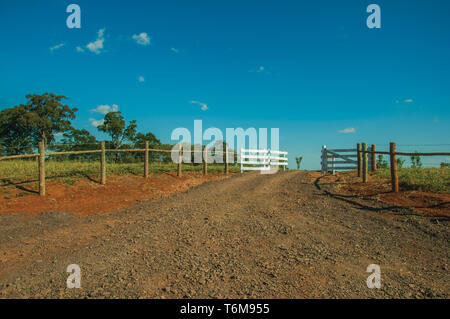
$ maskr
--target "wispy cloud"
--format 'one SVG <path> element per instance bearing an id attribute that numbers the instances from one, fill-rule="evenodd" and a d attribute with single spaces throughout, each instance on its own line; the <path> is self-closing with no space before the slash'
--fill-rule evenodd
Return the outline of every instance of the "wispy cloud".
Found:
<path id="1" fill-rule="evenodd" d="M 355 133 L 356 131 L 356 129 L 352 127 L 348 127 L 350 128 L 346 128 L 342 130 L 339 130 L 336 132 L 344 134 Z"/>
<path id="2" fill-rule="evenodd" d="M 78 52 L 84 52 L 85 51 L 82 47 L 78 46 L 76 48 L 77 53 Z"/>
<path id="3" fill-rule="evenodd" d="M 260 66 L 256 71 L 257 73 L 261 73 L 265 71 L 265 67 L 264 66 Z"/>
<path id="4" fill-rule="evenodd" d="M 100 54 L 102 51 L 104 47 L 104 45 L 105 37 L 104 39 L 105 28 L 103 28 L 98 31 L 96 40 L 87 44 L 86 47 L 88 50 L 96 54 Z M 76 50 L 80 52 L 78 49 Z"/>
<path id="5" fill-rule="evenodd" d="M 58 44 L 49 48 L 50 51 L 52 52 L 59 49 L 64 46 L 65 46 L 65 43 L 61 43 L 59 44 Z"/>
<path id="6" fill-rule="evenodd" d="M 197 104 L 201 106 L 201 110 L 204 111 L 208 110 L 208 108 L 207 104 L 197 101 L 190 101 L 190 103 L 195 104 Z"/>
<path id="7" fill-rule="evenodd" d="M 261 65 L 257 68 L 249 71 L 251 73 L 259 73 L 270 74 L 270 72 L 266 70 L 268 69 L 266 67 Z"/>
<path id="8" fill-rule="evenodd" d="M 112 106 L 108 105 L 99 105 L 95 108 L 90 110 L 91 112 L 98 113 L 105 115 L 110 112 L 117 112 L 119 109 L 118 105 L 114 104 Z"/>
<path id="9" fill-rule="evenodd" d="M 131 38 L 137 42 L 135 43 L 145 46 L 150 44 L 150 39 L 147 33 L 145 32 L 143 32 L 139 34 L 134 34 Z"/>
<path id="10" fill-rule="evenodd" d="M 171 51 L 177 54 L 181 51 L 180 50 L 176 48 L 172 48 L 174 47 L 170 48 Z"/>
<path id="11" fill-rule="evenodd" d="M 89 121 L 90 122 L 92 126 L 97 127 L 100 125 L 102 125 L 104 123 L 104 119 L 99 120 L 93 119 L 95 118 L 90 118 Z"/>
<path id="12" fill-rule="evenodd" d="M 405 103 L 411 103 L 415 101 L 412 99 L 406 99 L 401 101 L 400 100 L 396 100 L 395 102 L 396 104 Z"/>
<path id="13" fill-rule="evenodd" d="M 143 76 L 139 76 L 138 79 L 138 81 L 142 83 L 143 82 L 145 82 L 145 78 Z"/>

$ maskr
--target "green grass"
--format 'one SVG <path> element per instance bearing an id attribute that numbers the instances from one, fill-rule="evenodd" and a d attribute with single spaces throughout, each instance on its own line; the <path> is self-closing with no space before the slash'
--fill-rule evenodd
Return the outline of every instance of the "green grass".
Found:
<path id="1" fill-rule="evenodd" d="M 71 160 L 63 161 L 46 160 L 46 179 L 56 180 L 66 184 L 70 184 L 82 178 L 90 178 L 98 181 L 100 174 L 100 165 L 99 161 L 87 162 L 89 161 L 75 161 Z M 36 182 L 38 179 L 38 164 L 36 160 L 5 160 L 0 162 L 0 180 L 8 185 L 8 181 L 21 182 Z M 143 175 L 144 166 L 143 162 L 135 163 L 113 163 L 107 162 L 107 174 L 112 174 L 119 175 L 124 174 Z M 155 173 L 176 172 L 177 168 L 177 164 L 173 163 L 149 162 L 149 173 Z M 184 164 L 183 162 L 182 167 L 183 172 L 202 172 L 202 165 Z M 224 168 L 224 164 L 208 164 L 208 172 L 223 172 Z M 240 168 L 230 163 L 229 168 L 229 172 L 238 172 Z"/>
<path id="2" fill-rule="evenodd" d="M 400 188 L 406 190 L 433 191 L 450 193 L 450 168 L 402 168 L 398 170 Z M 378 169 L 375 174 L 380 177 L 386 178 L 390 179 L 390 168 L 386 169 Z"/>

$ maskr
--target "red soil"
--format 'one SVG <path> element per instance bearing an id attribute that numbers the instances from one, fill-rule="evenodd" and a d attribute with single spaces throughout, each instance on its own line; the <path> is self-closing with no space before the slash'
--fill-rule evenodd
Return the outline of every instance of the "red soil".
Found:
<path id="1" fill-rule="evenodd" d="M 348 172 L 344 173 L 338 173 L 334 176 L 330 175 L 325 176 L 320 179 L 320 184 L 329 183 L 336 185 L 336 191 L 340 193 L 357 195 L 371 197 L 383 202 L 399 206 L 411 208 L 415 211 L 427 216 L 437 216 L 450 217 L 450 194 L 446 193 L 411 191 L 401 191 L 397 193 L 392 193 L 390 181 L 376 176 L 370 176 L 368 183 L 362 183 L 360 178 L 356 177 L 356 172 Z M 319 172 L 311 172 L 310 175 L 314 180 L 323 175 Z"/>
<path id="2" fill-rule="evenodd" d="M 47 182 L 46 187 L 47 196 L 43 197 L 24 189 L 0 187 L 0 214 L 26 212 L 35 215 L 47 211 L 63 211 L 86 215 L 105 212 L 129 206 L 139 201 L 160 197 L 183 191 L 207 181 L 225 178 L 224 174 L 209 174 L 205 176 L 198 173 L 187 173 L 179 178 L 174 173 L 160 174 L 152 174 L 147 180 L 140 176 L 130 175 L 108 175 L 106 185 L 101 185 L 97 182 L 86 179 L 81 180 L 70 186 L 55 182 Z"/>

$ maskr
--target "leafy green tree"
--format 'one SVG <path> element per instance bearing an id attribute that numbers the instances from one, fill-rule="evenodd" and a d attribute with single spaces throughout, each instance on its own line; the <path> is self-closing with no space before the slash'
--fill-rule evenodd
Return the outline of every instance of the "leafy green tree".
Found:
<path id="1" fill-rule="evenodd" d="M 156 137 L 153 133 L 149 132 L 147 133 L 137 133 L 134 139 L 135 143 L 135 146 L 139 148 L 144 148 L 145 146 L 145 141 L 149 141 L 149 148 L 156 148 L 161 144 L 160 140 L 156 138 Z"/>
<path id="2" fill-rule="evenodd" d="M 31 153 L 33 147 L 32 136 L 32 128 L 27 124 L 26 117 L 26 112 L 23 107 L 15 106 L 16 107 L 4 109 L 0 113 L 0 144 L 3 150 L 3 155 L 15 155 L 27 153 Z"/>
<path id="3" fill-rule="evenodd" d="M 90 134 L 90 132 L 85 129 L 77 130 L 79 129 L 73 129 L 63 134 L 63 137 L 61 141 L 61 145 L 63 145 L 64 149 L 77 151 L 78 150 L 83 150 L 98 149 L 98 142 L 95 137 Z"/>
<path id="4" fill-rule="evenodd" d="M 103 123 L 97 127 L 99 131 L 103 132 L 107 134 L 111 137 L 111 143 L 113 148 L 118 149 L 126 141 L 135 142 L 137 127 L 135 119 L 129 122 L 128 126 L 126 126 L 125 118 L 122 116 L 120 111 L 116 112 L 110 112 L 106 114 Z"/>
<path id="5" fill-rule="evenodd" d="M 25 105 L 21 105 L 25 110 L 25 119 L 26 125 L 30 127 L 32 132 L 33 143 L 36 144 L 40 141 L 44 142 L 44 145 L 54 140 L 56 134 L 65 132 L 72 129 L 71 120 L 75 119 L 77 108 L 71 108 L 67 105 L 63 104 L 62 101 L 69 98 L 51 93 L 45 93 L 41 95 L 33 94 L 25 95 L 28 100 Z"/>
<path id="6" fill-rule="evenodd" d="M 74 128 L 62 134 L 62 139 L 57 143 L 48 145 L 50 149 L 58 152 L 73 151 L 77 151 L 92 150 L 99 149 L 99 143 L 94 136 L 93 136 L 85 129 L 79 130 Z M 74 155 L 60 155 L 54 158 L 59 160 L 72 159 L 92 159 L 99 156 L 96 154 L 78 154 Z"/>
<path id="7" fill-rule="evenodd" d="M 301 162 L 303 158 L 302 156 L 294 158 L 296 159 L 297 169 L 300 170 L 300 168 Z"/>
<path id="8" fill-rule="evenodd" d="M 397 157 L 397 164 L 398 168 L 402 168 L 405 162 L 405 160 L 399 157 L 398 159 Z"/>
<path id="9" fill-rule="evenodd" d="M 76 108 L 71 108 L 61 102 L 68 97 L 49 93 L 45 93 L 41 95 L 35 94 L 30 94 L 26 95 L 27 103 L 0 111 L 0 130 L 1 142 L 3 146 L 9 154 L 19 154 L 31 151 L 33 147 L 36 147 L 37 143 L 43 141 L 45 146 L 55 140 L 55 134 L 62 133 L 68 130 L 72 129 L 71 122 L 75 117 Z"/>
<path id="10" fill-rule="evenodd" d="M 156 138 L 156 137 L 153 133 L 149 132 L 147 133 L 137 133 L 134 140 L 134 146 L 137 148 L 144 148 L 145 146 L 145 142 L 148 141 L 149 143 L 149 148 L 152 149 L 159 149 L 161 144 L 160 140 Z M 141 152 L 137 153 L 131 153 L 134 157 L 134 161 L 142 161 L 145 155 Z M 153 152 L 149 152 L 149 160 L 152 161 L 159 157 L 158 153 Z"/>

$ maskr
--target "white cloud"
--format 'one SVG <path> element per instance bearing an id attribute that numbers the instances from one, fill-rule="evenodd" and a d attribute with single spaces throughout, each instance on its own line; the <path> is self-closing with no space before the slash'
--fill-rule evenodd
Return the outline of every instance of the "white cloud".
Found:
<path id="1" fill-rule="evenodd" d="M 92 126 L 97 127 L 100 125 L 102 125 L 104 123 L 104 119 L 98 120 L 96 120 L 92 118 L 90 118 L 89 121 L 90 122 Z"/>
<path id="2" fill-rule="evenodd" d="M 54 46 L 49 48 L 50 51 L 52 52 L 59 49 L 65 45 L 65 43 L 61 43 L 59 44 L 58 44 Z"/>
<path id="3" fill-rule="evenodd" d="M 395 102 L 396 104 L 405 103 L 412 103 L 413 101 L 413 99 L 407 99 L 400 101 L 401 100 L 396 100 Z"/>
<path id="4" fill-rule="evenodd" d="M 145 46 L 150 44 L 150 39 L 147 34 L 146 32 L 143 32 L 139 34 L 134 34 L 132 37 L 138 44 L 143 45 Z"/>
<path id="5" fill-rule="evenodd" d="M 93 42 L 91 42 L 86 45 L 86 48 L 90 51 L 96 54 L 100 54 L 104 47 L 104 40 L 105 42 L 104 36 L 105 28 L 98 30 L 97 39 Z"/>
<path id="6" fill-rule="evenodd" d="M 114 104 L 112 106 L 108 105 L 99 105 L 94 109 L 89 110 L 92 112 L 99 113 L 105 115 L 110 112 L 117 112 L 119 109 L 118 105 Z"/>
<path id="7" fill-rule="evenodd" d="M 207 104 L 201 102 L 195 101 L 190 101 L 190 103 L 195 104 L 197 104 L 201 106 L 201 110 L 204 111 L 208 110 L 208 108 Z"/>
<path id="8" fill-rule="evenodd" d="M 173 48 L 170 48 L 171 51 L 178 54 L 180 51 L 179 49 L 175 48 L 171 47 Z"/>
<path id="9" fill-rule="evenodd" d="M 145 82 L 145 78 L 143 76 L 139 76 L 138 79 L 138 81 L 142 83 L 143 82 Z"/>
<path id="10" fill-rule="evenodd" d="M 261 65 L 262 66 L 259 66 L 255 71 L 255 69 L 248 71 L 251 73 L 260 73 L 269 74 L 271 73 L 267 71 L 266 67 Z"/>
<path id="11" fill-rule="evenodd" d="M 355 133 L 356 131 L 356 129 L 352 127 L 348 128 L 346 128 L 342 130 L 339 130 L 336 132 L 346 134 L 351 133 Z"/>
<path id="12" fill-rule="evenodd" d="M 82 47 L 78 46 L 76 48 L 77 53 L 78 52 L 84 52 L 85 51 Z"/>

